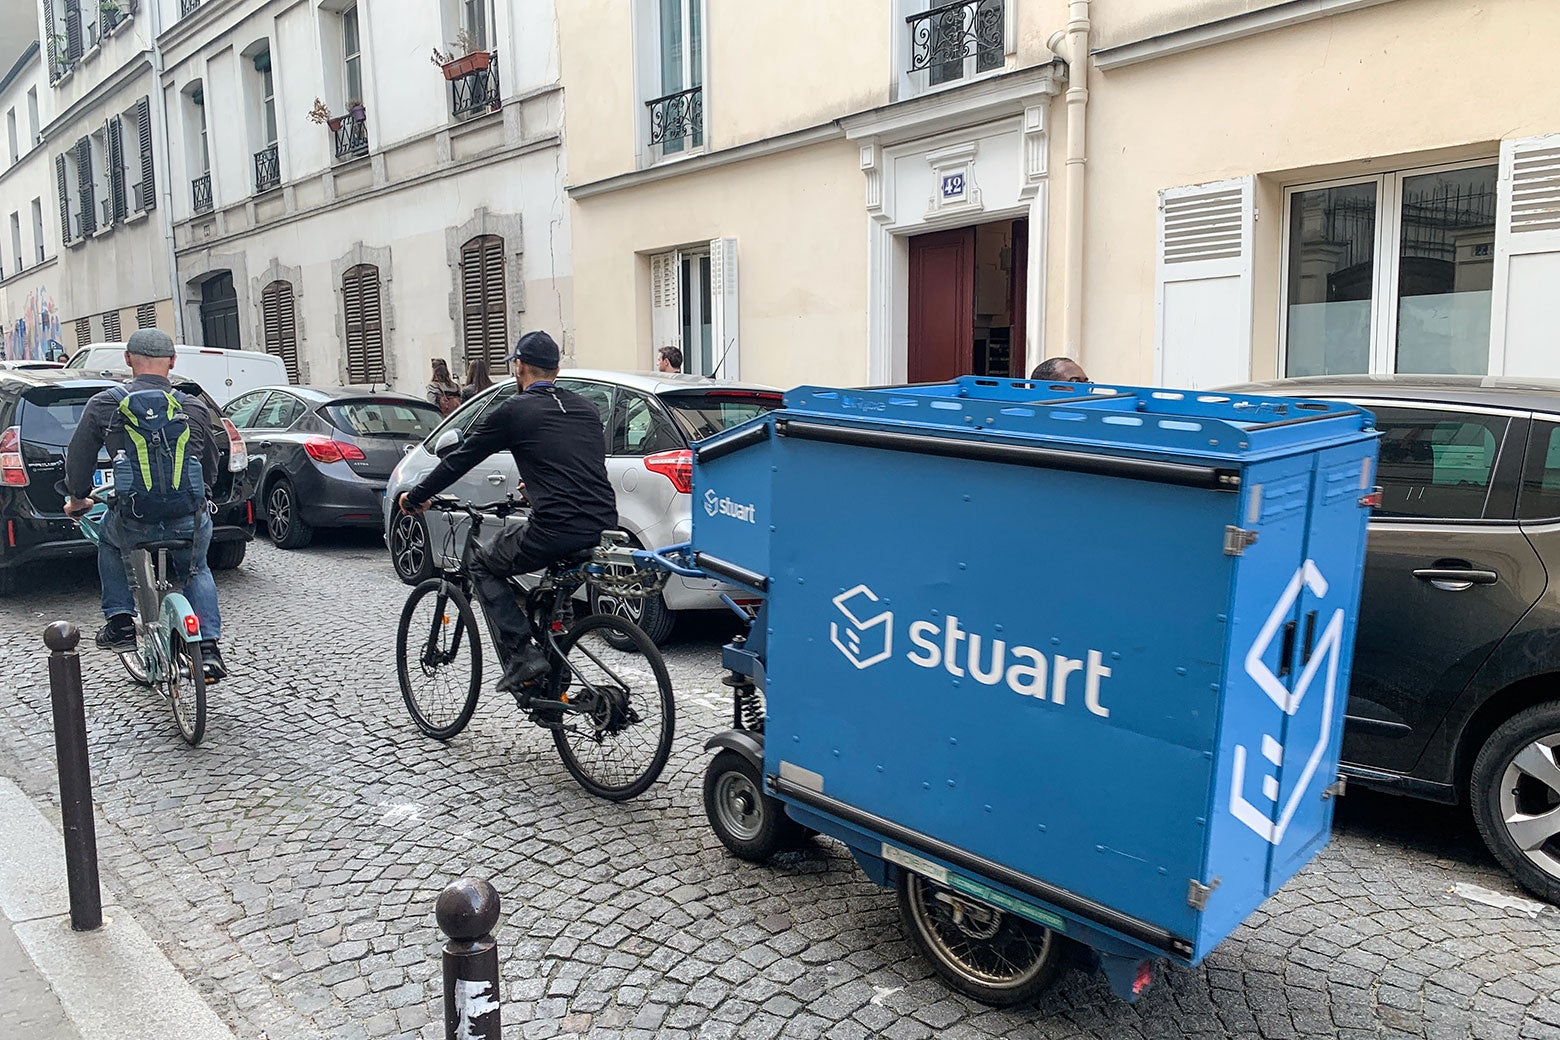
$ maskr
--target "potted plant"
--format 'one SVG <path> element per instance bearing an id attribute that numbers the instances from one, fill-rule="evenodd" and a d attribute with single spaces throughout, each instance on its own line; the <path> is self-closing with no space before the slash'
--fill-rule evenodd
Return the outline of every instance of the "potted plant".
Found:
<path id="1" fill-rule="evenodd" d="M 363 123 L 366 119 L 366 110 L 364 104 L 359 100 L 354 99 L 347 102 L 347 113 L 351 120 L 358 123 Z"/>
<path id="2" fill-rule="evenodd" d="M 332 116 L 330 112 L 321 99 L 317 97 L 314 102 L 308 114 L 308 118 L 313 122 L 319 125 L 327 125 L 332 132 L 339 131 L 342 121 L 342 117 Z"/>
<path id="3" fill-rule="evenodd" d="M 441 51 L 438 47 L 433 48 L 431 61 L 441 68 L 446 79 L 454 81 L 477 71 L 485 71 L 490 67 L 492 55 L 488 51 L 476 49 L 474 40 L 466 30 L 462 29 L 449 51 Z M 460 54 L 456 55 L 456 48 L 460 49 Z"/>

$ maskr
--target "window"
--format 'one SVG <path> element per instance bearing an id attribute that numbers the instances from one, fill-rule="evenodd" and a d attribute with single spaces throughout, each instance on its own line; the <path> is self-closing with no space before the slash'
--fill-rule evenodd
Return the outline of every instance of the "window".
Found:
<path id="1" fill-rule="evenodd" d="M 223 411 L 224 415 L 237 427 L 241 429 L 251 428 L 254 418 L 258 413 L 269 391 L 262 390 L 247 394 L 229 403 Z"/>
<path id="2" fill-rule="evenodd" d="M 1521 520 L 1549 520 L 1560 518 L 1560 422 L 1535 420 L 1532 424 L 1522 476 L 1518 504 L 1518 515 Z"/>
<path id="3" fill-rule="evenodd" d="M 297 353 L 296 322 L 294 290 L 290 282 L 278 280 L 269 284 L 262 290 L 262 316 L 264 347 L 266 352 L 283 359 L 289 381 L 296 384 L 300 379 Z"/>
<path id="4" fill-rule="evenodd" d="M 503 371 L 508 347 L 506 307 L 504 241 L 500 236 L 484 235 L 470 240 L 462 248 L 461 259 L 462 331 L 465 365 L 486 365 L 491 373 Z"/>
<path id="5" fill-rule="evenodd" d="M 18 162 L 20 154 L 19 149 L 17 115 L 14 107 L 7 111 L 7 132 L 9 148 L 10 162 L 13 166 Z"/>
<path id="6" fill-rule="evenodd" d="M 136 311 L 137 329 L 157 328 L 156 308 L 154 303 L 147 303 L 138 306 Z"/>
<path id="7" fill-rule="evenodd" d="M 83 137 L 76 144 L 74 155 L 78 208 L 76 215 L 78 237 L 85 238 L 95 233 L 97 227 L 96 218 L 96 180 L 93 168 L 92 144 L 89 138 Z"/>
<path id="8" fill-rule="evenodd" d="M 347 95 L 346 100 L 348 104 L 363 101 L 362 76 L 362 64 L 359 17 L 359 8 L 355 5 L 343 11 L 342 18 L 344 72 L 344 87 Z"/>
<path id="9" fill-rule="evenodd" d="M 325 412 L 331 424 L 338 429 L 356 436 L 389 436 L 422 439 L 443 420 L 437 407 L 421 402 L 406 402 L 387 399 L 356 401 L 327 406 Z"/>
<path id="10" fill-rule="evenodd" d="M 471 51 L 487 50 L 489 46 L 487 0 L 461 0 L 461 27 L 467 35 Z"/>
<path id="11" fill-rule="evenodd" d="M 1284 342 L 1287 376 L 1378 372 L 1480 374 L 1488 371 L 1495 232 L 1497 165 L 1485 163 L 1400 172 L 1361 180 L 1288 190 Z"/>
<path id="12" fill-rule="evenodd" d="M 647 56 L 640 90 L 647 110 L 646 156 L 649 162 L 704 146 L 703 101 L 703 0 L 641 0 L 638 39 L 640 53 Z"/>
<path id="13" fill-rule="evenodd" d="M 94 215 L 99 228 L 110 228 L 117 219 L 109 179 L 109 152 L 106 127 L 89 135 L 87 139 L 92 173 L 92 198 L 97 208 Z"/>
<path id="14" fill-rule="evenodd" d="M 88 345 L 92 342 L 91 323 L 90 318 L 83 317 L 76 320 L 74 324 L 78 348 L 82 346 Z"/>
<path id="15" fill-rule="evenodd" d="M 275 109 L 275 94 L 274 83 L 269 50 L 256 58 L 257 68 L 260 68 L 262 121 L 264 145 L 275 145 L 278 139 Z"/>
<path id="16" fill-rule="evenodd" d="M 251 423 L 250 428 L 280 430 L 290 427 L 304 411 L 304 405 L 288 393 L 272 393 Z"/>
<path id="17" fill-rule="evenodd" d="M 623 390 L 617 394 L 611 432 L 610 454 L 638 456 L 685 448 L 686 444 L 658 405 L 650 398 L 642 394 Z"/>
<path id="18" fill-rule="evenodd" d="M 32 215 L 32 225 L 34 240 L 36 262 L 41 263 L 46 259 L 42 202 L 41 198 L 34 198 L 31 203 Z"/>
<path id="19" fill-rule="evenodd" d="M 347 382 L 351 384 L 381 383 L 385 381 L 384 351 L 379 270 L 375 265 L 362 264 L 350 268 L 343 276 L 342 286 L 344 323 L 347 358 Z"/>
<path id="20" fill-rule="evenodd" d="M 126 171 L 124 159 L 124 131 L 122 117 L 115 116 L 108 121 L 105 128 L 107 193 L 105 204 L 105 211 L 110 222 L 122 222 L 129 215 L 129 198 L 126 183 Z"/>
<path id="21" fill-rule="evenodd" d="M 14 259 L 14 272 L 19 272 L 23 270 L 23 258 L 20 214 L 14 211 L 10 216 L 11 246 L 12 246 L 11 255 Z"/>
<path id="22" fill-rule="evenodd" d="M 444 430 L 454 428 L 466 433 L 474 426 L 478 419 L 509 398 L 516 392 L 516 384 L 512 381 L 505 381 L 464 403 L 425 439 L 425 444 L 438 437 Z"/>
<path id="23" fill-rule="evenodd" d="M 56 176 L 56 184 L 62 239 L 66 243 L 70 243 L 77 237 L 75 233 L 76 225 L 73 217 L 75 210 L 73 203 L 75 160 L 74 149 L 55 156 Z"/>
<path id="24" fill-rule="evenodd" d="M 683 429 L 689 440 L 698 440 L 710 437 L 779 407 L 783 399 L 779 393 L 722 389 L 705 392 L 695 391 L 662 394 L 659 399 Z"/>
<path id="25" fill-rule="evenodd" d="M 153 210 L 156 204 L 154 170 L 153 137 L 149 97 L 144 96 L 135 103 L 133 120 L 136 130 L 136 143 L 138 147 L 140 162 L 140 180 L 133 186 L 131 202 L 135 211 L 142 212 Z"/>
<path id="26" fill-rule="evenodd" d="M 30 88 L 27 94 L 28 127 L 29 131 L 27 142 L 28 149 L 37 144 L 40 130 L 40 121 L 37 88 Z"/>
<path id="27" fill-rule="evenodd" d="M 1471 520 L 1483 517 L 1495 466 L 1510 420 L 1502 415 L 1366 405 L 1375 414 L 1381 435 L 1377 479 L 1383 490 L 1383 501 L 1376 516 Z"/>
<path id="28" fill-rule="evenodd" d="M 605 432 L 612 420 L 615 389 L 609 385 L 565 379 L 559 379 L 558 385 L 587 399 L 596 409 L 600 417 Z"/>
<path id="29" fill-rule="evenodd" d="M 682 372 L 736 378 L 738 357 L 737 282 L 737 246 L 735 238 L 713 239 L 707 247 L 673 251 L 651 256 L 652 351 L 675 346 L 683 355 Z M 655 352 L 646 367 L 655 368 Z"/>

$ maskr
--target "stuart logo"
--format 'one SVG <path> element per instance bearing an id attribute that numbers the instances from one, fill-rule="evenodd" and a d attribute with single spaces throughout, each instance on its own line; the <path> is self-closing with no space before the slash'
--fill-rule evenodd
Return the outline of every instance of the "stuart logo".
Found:
<path id="1" fill-rule="evenodd" d="M 720 496 L 714 489 L 707 489 L 703 496 L 704 508 L 708 516 L 724 515 L 749 523 L 756 523 L 756 507 L 753 503 L 743 504 L 727 497 Z"/>
<path id="2" fill-rule="evenodd" d="M 967 677 L 984 686 L 1004 685 L 1015 694 L 1062 706 L 1081 684 L 1083 705 L 1089 712 L 1104 719 L 1111 710 L 1101 702 L 1103 684 L 1113 673 L 1101 651 L 1089 649 L 1082 658 L 1074 659 L 1057 652 L 1053 657 L 1032 647 L 965 630 L 956 615 L 942 614 L 939 620 L 922 619 L 910 622 L 905 629 L 911 648 L 903 658 L 919 668 L 944 670 L 956 678 Z M 882 608 L 882 599 L 863 583 L 845 591 L 831 600 L 845 621 L 830 621 L 830 641 L 856 669 L 866 669 L 893 656 L 895 619 L 892 611 Z"/>
<path id="3" fill-rule="evenodd" d="M 1330 740 L 1344 618 L 1342 607 L 1335 610 L 1291 689 L 1285 686 L 1264 661 L 1267 651 L 1293 610 L 1303 588 L 1324 599 L 1329 585 L 1313 561 L 1307 560 L 1293 575 L 1244 659 L 1246 672 L 1288 719 L 1297 714 L 1323 664 L 1327 667 L 1322 699 L 1319 733 L 1314 747 L 1290 749 L 1269 733 L 1261 734 L 1261 755 L 1272 768 L 1261 776 L 1261 794 L 1255 802 L 1248 797 L 1246 771 L 1249 749 L 1241 744 L 1234 748 L 1230 812 L 1273 846 L 1280 844 L 1298 806 L 1308 792 Z M 1298 779 L 1286 800 L 1280 803 L 1280 784 L 1276 772 L 1291 753 L 1307 755 Z"/>
<path id="4" fill-rule="evenodd" d="M 842 629 L 839 622 L 830 622 L 830 640 L 857 669 L 864 669 L 889 657 L 892 652 L 892 612 L 885 610 L 871 614 L 880 600 L 866 585 L 859 585 L 832 599 L 834 604 L 849 623 Z"/>

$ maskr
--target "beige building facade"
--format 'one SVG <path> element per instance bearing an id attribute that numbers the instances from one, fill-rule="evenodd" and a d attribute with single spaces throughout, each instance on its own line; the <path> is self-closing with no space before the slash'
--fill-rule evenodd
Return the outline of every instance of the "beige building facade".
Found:
<path id="1" fill-rule="evenodd" d="M 1041 357 L 1070 354 L 1101 380 L 1201 387 L 1283 375 L 1398 371 L 1560 375 L 1552 288 L 1560 276 L 1559 66 L 1547 54 L 1560 32 L 1560 8 L 1545 0 L 1470 5 L 1460 0 L 1014 0 L 855 2 L 772 7 L 717 0 L 580 0 L 559 9 L 577 299 L 577 357 L 593 365 L 645 369 L 663 344 L 681 348 L 687 369 L 780 384 L 912 382 L 961 374 L 1024 375 Z M 1500 55 L 1470 74 L 1469 54 Z"/>

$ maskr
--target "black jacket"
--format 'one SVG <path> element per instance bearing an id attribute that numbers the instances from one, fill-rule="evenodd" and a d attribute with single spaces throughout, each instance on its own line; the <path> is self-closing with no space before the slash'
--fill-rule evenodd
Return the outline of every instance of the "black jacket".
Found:
<path id="1" fill-rule="evenodd" d="M 605 467 L 605 438 L 601 418 L 593 405 L 584 396 L 541 382 L 515 395 L 483 417 L 458 449 L 445 458 L 407 494 L 414 505 L 430 499 L 489 456 L 508 449 L 513 456 L 532 506 L 531 525 L 545 532 L 595 534 L 618 525 L 616 499 Z"/>
<path id="2" fill-rule="evenodd" d="M 110 390 L 104 390 L 93 396 L 86 405 L 67 451 L 65 474 L 66 488 L 72 497 L 83 499 L 91 493 L 93 473 L 97 468 L 100 451 L 106 446 L 110 459 L 126 446 L 122 420 L 118 412 L 120 396 Z M 125 384 L 128 391 L 155 390 L 172 392 L 185 410 L 191 435 L 191 447 L 202 463 L 204 480 L 208 490 L 215 484 L 220 457 L 211 415 L 202 398 L 175 391 L 167 377 L 141 374 Z"/>

